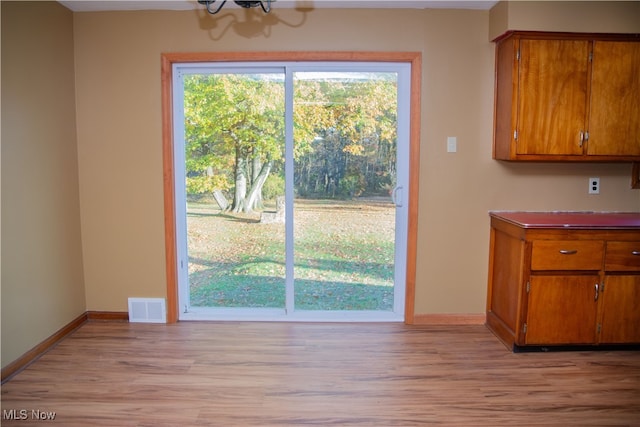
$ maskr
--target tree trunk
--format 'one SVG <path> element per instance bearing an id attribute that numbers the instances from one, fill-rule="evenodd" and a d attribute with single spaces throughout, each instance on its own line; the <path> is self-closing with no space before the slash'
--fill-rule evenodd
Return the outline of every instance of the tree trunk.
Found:
<path id="1" fill-rule="evenodd" d="M 247 213 L 251 213 L 255 208 L 259 207 L 257 202 L 261 202 L 262 198 L 262 188 L 269 174 L 272 167 L 273 162 L 270 160 L 263 164 L 258 175 L 255 178 L 252 186 L 246 198 L 244 205 L 244 211 Z"/>
<path id="2" fill-rule="evenodd" d="M 236 156 L 235 185 L 233 211 L 235 213 L 241 212 L 246 210 L 245 203 L 246 194 L 247 190 L 247 184 L 246 167 L 245 160 L 240 154 L 238 149 Z"/>
<path id="3" fill-rule="evenodd" d="M 260 158 L 256 153 L 252 160 L 252 174 L 251 189 L 259 180 L 260 175 L 262 172 L 263 164 Z M 260 188 L 255 197 L 255 200 L 252 200 L 249 205 L 251 209 L 262 209 L 263 207 L 262 188 L 264 181 L 260 184 Z M 251 190 L 248 197 L 251 198 Z M 269 171 L 271 167 L 269 164 Z"/>

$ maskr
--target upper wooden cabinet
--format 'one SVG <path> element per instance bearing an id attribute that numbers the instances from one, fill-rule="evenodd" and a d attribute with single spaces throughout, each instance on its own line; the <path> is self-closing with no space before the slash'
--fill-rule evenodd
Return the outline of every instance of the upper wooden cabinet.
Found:
<path id="1" fill-rule="evenodd" d="M 502 160 L 550 161 L 640 161 L 640 35 L 603 35 L 564 33 L 512 32 L 496 39 L 495 122 L 493 157 Z"/>
<path id="2" fill-rule="evenodd" d="M 630 155 L 640 157 L 640 40 L 635 42 L 613 41 L 604 41 L 594 40 L 593 45 L 593 56 L 591 82 L 590 113 L 588 121 L 589 137 L 587 144 L 587 155 L 621 156 Z"/>

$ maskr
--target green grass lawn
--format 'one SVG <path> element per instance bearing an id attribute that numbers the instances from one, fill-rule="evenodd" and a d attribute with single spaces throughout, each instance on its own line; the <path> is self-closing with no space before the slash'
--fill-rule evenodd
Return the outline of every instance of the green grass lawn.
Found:
<path id="1" fill-rule="evenodd" d="M 373 201 L 303 201 L 296 201 L 294 216 L 295 290 L 295 309 L 318 310 L 393 310 L 393 275 L 395 210 L 392 204 Z M 201 307 L 285 307 L 285 251 L 284 224 L 260 224 L 258 216 L 237 215 L 220 212 L 213 203 L 188 203 L 188 243 L 190 260 L 189 273 L 191 288 L 191 305 Z"/>

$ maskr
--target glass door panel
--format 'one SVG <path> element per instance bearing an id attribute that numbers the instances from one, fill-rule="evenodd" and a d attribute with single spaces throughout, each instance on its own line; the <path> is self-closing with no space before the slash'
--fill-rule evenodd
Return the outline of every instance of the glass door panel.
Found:
<path id="1" fill-rule="evenodd" d="M 397 142 L 397 74 L 392 72 L 299 71 L 294 73 L 294 289 L 296 310 L 361 311 L 394 311 L 394 276 L 396 207 L 391 197 L 396 187 Z"/>
<path id="2" fill-rule="evenodd" d="M 188 257 L 188 297 L 190 308 L 285 308 L 285 239 L 284 222 L 277 220 L 277 201 L 284 196 L 284 83 L 283 73 L 218 72 L 205 74 L 193 73 L 183 75 L 184 101 L 184 129 L 187 249 Z"/>

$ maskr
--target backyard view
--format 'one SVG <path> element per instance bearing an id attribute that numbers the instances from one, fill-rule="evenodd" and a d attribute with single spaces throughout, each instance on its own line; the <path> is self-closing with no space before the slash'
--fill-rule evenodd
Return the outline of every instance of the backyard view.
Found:
<path id="1" fill-rule="evenodd" d="M 297 201 L 295 217 L 296 237 L 295 271 L 296 289 L 295 305 L 299 309 L 346 310 L 390 310 L 393 302 L 393 204 L 374 201 L 341 201 Z M 218 307 L 284 307 L 285 243 L 284 223 L 261 224 L 258 216 L 224 214 L 214 204 L 201 202 L 188 204 L 191 301 L 193 306 Z"/>
<path id="2" fill-rule="evenodd" d="M 190 306 L 197 307 L 283 308 L 287 305 L 286 276 L 287 221 L 292 221 L 294 306 L 300 310 L 392 310 L 394 298 L 395 205 L 391 199 L 396 180 L 397 80 L 395 73 L 297 72 L 294 77 L 293 144 L 285 146 L 285 109 L 284 76 L 279 72 L 194 74 L 184 77 L 184 118 Z M 293 218 L 285 218 L 285 195 L 290 184 L 292 191 Z M 285 176 L 285 160 L 287 151 L 293 160 L 289 165 L 294 173 Z"/>

